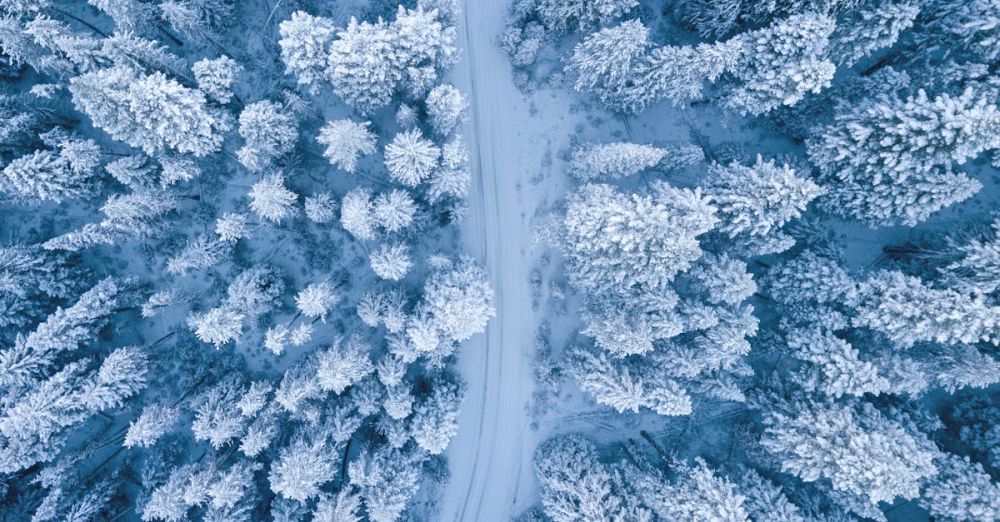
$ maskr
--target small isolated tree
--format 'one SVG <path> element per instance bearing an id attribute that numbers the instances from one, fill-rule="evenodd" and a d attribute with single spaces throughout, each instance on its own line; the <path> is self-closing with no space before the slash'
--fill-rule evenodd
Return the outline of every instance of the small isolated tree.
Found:
<path id="1" fill-rule="evenodd" d="M 426 110 L 430 124 L 436 135 L 444 137 L 448 136 L 462 123 L 468 109 L 468 104 L 465 98 L 459 90 L 450 84 L 441 84 L 430 91 L 426 99 Z"/>
<path id="2" fill-rule="evenodd" d="M 328 121 L 320 131 L 317 141 L 322 145 L 326 147 L 323 154 L 333 166 L 340 168 L 349 173 L 355 173 L 359 157 L 375 152 L 376 144 L 376 137 L 373 132 L 369 130 L 370 122 L 359 122 L 348 119 Z"/>
<path id="3" fill-rule="evenodd" d="M 192 64 L 192 70 L 200 90 L 213 100 L 223 105 L 228 104 L 233 97 L 233 87 L 237 78 L 243 72 L 243 67 L 227 55 L 214 59 L 206 58 Z"/>
<path id="4" fill-rule="evenodd" d="M 246 143 L 236 152 L 241 164 L 251 171 L 258 172 L 270 167 L 273 162 L 293 149 L 298 135 L 295 119 L 284 111 L 281 105 L 270 101 L 260 101 L 248 105 L 241 113 L 239 119 L 239 133 Z"/>
<path id="5" fill-rule="evenodd" d="M 747 33 L 739 37 L 744 43 L 745 48 L 741 58 L 729 72 L 736 82 L 724 100 L 724 105 L 743 114 L 760 115 L 784 105 L 795 105 L 808 93 L 817 93 L 823 88 L 829 86 L 837 67 L 828 58 L 829 39 L 835 28 L 835 19 L 825 15 L 808 13 L 791 16 L 776 22 L 767 28 Z"/>
<path id="6" fill-rule="evenodd" d="M 409 187 L 415 187 L 427 179 L 438 166 L 441 152 L 430 140 L 425 139 L 417 128 L 397 134 L 392 142 L 385 147 L 385 164 L 392 179 Z"/>
<path id="7" fill-rule="evenodd" d="M 330 44 L 333 40 L 335 28 L 333 22 L 326 18 L 313 16 L 303 11 L 297 11 L 292 14 L 291 18 L 280 23 L 279 28 L 281 55 L 286 68 L 285 72 L 295 77 L 299 85 L 305 86 L 313 94 L 318 93 L 320 85 L 326 78 L 327 58 Z"/>
<path id="8" fill-rule="evenodd" d="M 264 177 L 253 185 L 249 194 L 251 200 L 250 205 L 251 209 L 262 218 L 279 224 L 283 220 L 294 216 L 297 212 L 294 205 L 298 198 L 297 194 L 285 186 L 284 177 L 280 172 L 272 175 Z"/>
<path id="9" fill-rule="evenodd" d="M 570 174 L 582 181 L 599 181 L 612 180 L 633 175 L 658 165 L 665 156 L 666 150 L 648 145 L 627 143 L 610 143 L 608 144 L 590 144 L 578 147 L 573 150 L 567 168 Z"/>
<path id="10" fill-rule="evenodd" d="M 754 165 L 746 166 L 734 162 L 727 166 L 715 165 L 710 169 L 710 174 L 705 189 L 717 208 L 721 223 L 718 229 L 731 237 L 743 234 L 754 236 L 765 236 L 780 228 L 789 221 L 800 216 L 810 202 L 825 192 L 808 178 L 798 176 L 795 170 L 787 165 L 779 166 L 772 161 L 765 162 L 759 154 Z"/>
<path id="11" fill-rule="evenodd" d="M 201 342 L 213 344 L 217 349 L 224 345 L 234 341 L 241 335 L 244 315 L 227 307 L 218 307 L 201 314 L 194 314 L 188 318 L 187 323 Z"/>
<path id="12" fill-rule="evenodd" d="M 393 244 L 384 244 L 371 253 L 369 261 L 372 269 L 380 278 L 392 281 L 399 281 L 408 273 L 412 265 L 408 246 L 402 243 L 397 243 Z"/>

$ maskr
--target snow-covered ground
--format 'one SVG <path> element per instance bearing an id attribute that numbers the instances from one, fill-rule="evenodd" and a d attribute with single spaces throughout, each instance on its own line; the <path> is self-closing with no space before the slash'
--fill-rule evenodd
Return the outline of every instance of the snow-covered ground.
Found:
<path id="1" fill-rule="evenodd" d="M 530 232 L 531 220 L 544 194 L 562 194 L 563 187 L 539 187 L 530 182 L 538 173 L 546 152 L 566 147 L 574 124 L 568 105 L 552 96 L 533 113 L 531 102 L 514 85 L 509 61 L 493 43 L 503 24 L 506 1 L 466 1 L 461 32 L 462 60 L 455 72 L 455 81 L 471 98 L 470 120 L 467 131 L 474 182 L 470 200 L 470 214 L 462 231 L 468 252 L 485 263 L 496 293 L 497 317 L 492 320 L 485 336 L 477 336 L 461 348 L 457 365 L 469 388 L 461 415 L 459 432 L 447 450 L 452 475 L 440 505 L 440 519 L 478 521 L 507 520 L 535 501 L 531 454 L 543 434 L 533 429 L 527 407 L 533 388 L 531 365 L 533 340 L 539 321 L 532 310 L 528 275 L 537 256 Z M 558 175 L 546 181 L 560 183 Z"/>

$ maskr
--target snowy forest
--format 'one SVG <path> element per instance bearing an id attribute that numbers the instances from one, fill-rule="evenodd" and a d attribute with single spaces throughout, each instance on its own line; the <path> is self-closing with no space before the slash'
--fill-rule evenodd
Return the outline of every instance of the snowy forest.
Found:
<path id="1" fill-rule="evenodd" d="M 0 0 L 0 440 L 0 521 L 551 522 L 697 522 L 1000 521 L 1000 0 Z"/>

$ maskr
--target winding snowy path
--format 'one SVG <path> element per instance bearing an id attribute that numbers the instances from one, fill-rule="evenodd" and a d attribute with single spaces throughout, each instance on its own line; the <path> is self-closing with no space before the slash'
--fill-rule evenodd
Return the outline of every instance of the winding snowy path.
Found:
<path id="1" fill-rule="evenodd" d="M 492 320 L 485 335 L 479 335 L 459 349 L 458 368 L 469 387 L 460 420 L 460 431 L 447 450 L 452 475 L 439 508 L 441 521 L 506 521 L 534 502 L 534 482 L 530 462 L 539 435 L 530 428 L 531 420 L 526 408 L 534 386 L 531 373 L 531 351 L 538 322 L 532 311 L 529 275 L 532 266 L 530 223 L 539 194 L 527 181 L 538 171 L 553 134 L 563 139 L 569 133 L 555 122 L 566 122 L 565 116 L 545 121 L 544 111 L 533 115 L 528 101 L 514 85 L 509 61 L 493 42 L 502 29 L 507 2 L 503 0 L 466 0 L 460 31 L 463 58 L 455 72 L 455 82 L 470 98 L 470 119 L 467 131 L 473 180 L 470 214 L 462 229 L 467 252 L 486 264 L 494 290 L 497 317 Z M 548 109 L 557 112 L 563 110 L 558 103 Z"/>

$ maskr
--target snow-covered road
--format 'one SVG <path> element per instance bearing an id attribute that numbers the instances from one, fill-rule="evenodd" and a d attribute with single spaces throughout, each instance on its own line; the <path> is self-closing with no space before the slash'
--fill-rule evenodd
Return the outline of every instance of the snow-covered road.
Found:
<path id="1" fill-rule="evenodd" d="M 525 408 L 532 394 L 531 351 L 538 320 L 532 312 L 529 279 L 532 261 L 530 223 L 541 187 L 531 186 L 528 180 L 537 173 L 550 140 L 566 140 L 569 132 L 562 127 L 566 114 L 545 122 L 543 113 L 566 111 L 558 102 L 533 115 L 528 101 L 514 85 L 509 60 L 493 43 L 502 28 L 507 2 L 503 0 L 467 0 L 459 35 L 464 57 L 455 72 L 455 82 L 470 98 L 470 118 L 467 133 L 473 177 L 470 214 L 462 229 L 467 252 L 484 262 L 489 272 L 496 297 L 497 318 L 493 319 L 485 335 L 477 336 L 460 349 L 457 366 L 469 387 L 460 419 L 460 431 L 447 450 L 452 477 L 445 490 L 439 512 L 442 521 L 505 521 L 534 502 L 534 483 L 530 460 L 540 434 L 530 428 L 531 419 Z"/>

